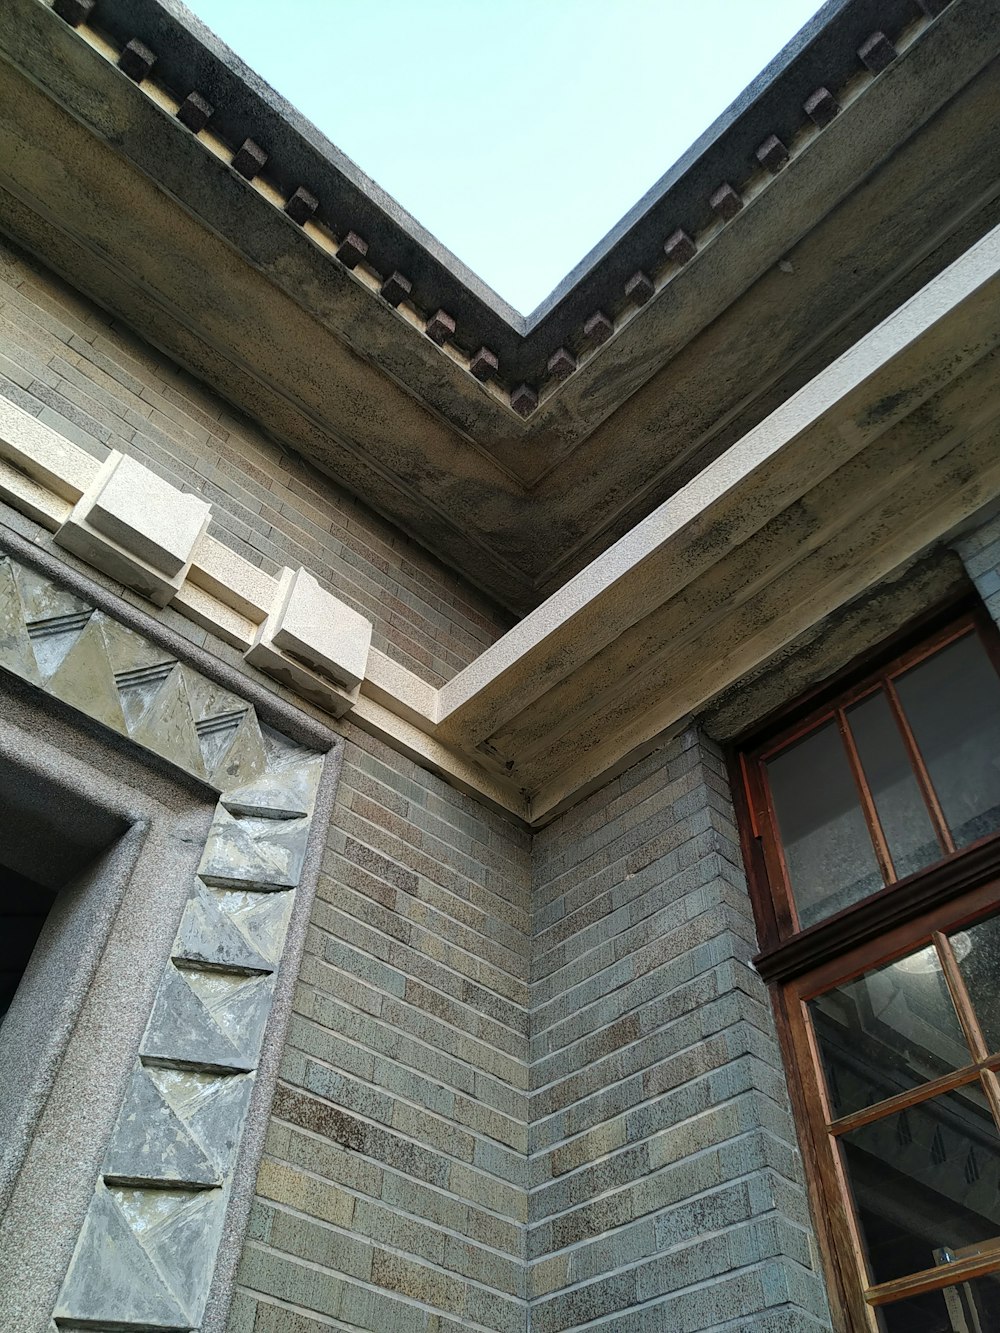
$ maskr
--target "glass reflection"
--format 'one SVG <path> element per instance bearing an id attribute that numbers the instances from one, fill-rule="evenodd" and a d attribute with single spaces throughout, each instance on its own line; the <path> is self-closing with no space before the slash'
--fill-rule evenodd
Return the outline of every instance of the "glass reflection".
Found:
<path id="1" fill-rule="evenodd" d="M 884 886 L 843 742 L 836 723 L 831 721 L 781 752 L 767 763 L 768 777 L 788 873 L 800 923 L 804 928 L 854 903 Z"/>
<path id="2" fill-rule="evenodd" d="M 978 636 L 971 632 L 896 678 L 895 687 L 939 800 L 946 821 L 959 848 L 1000 829 L 1000 681 Z"/>
<path id="3" fill-rule="evenodd" d="M 840 1118 L 970 1064 L 971 1057 L 933 945 L 871 971 L 808 1002 L 822 1057 L 832 1115 Z"/>
<path id="4" fill-rule="evenodd" d="M 950 939 L 977 1018 L 990 1054 L 1000 1053 L 1000 916 L 995 916 L 953 934 Z"/>
<path id="5" fill-rule="evenodd" d="M 970 1247 L 1000 1249 L 1000 1138 L 979 1083 L 925 1101 L 846 1134 L 838 1140 L 854 1197 L 873 1283 L 881 1283 L 934 1266 L 950 1255 L 969 1253 Z"/>
<path id="6" fill-rule="evenodd" d="M 945 853 L 938 840 L 906 750 L 902 735 L 885 694 L 880 690 L 846 711 L 864 774 L 869 785 L 897 878 L 904 878 L 941 858 Z"/>

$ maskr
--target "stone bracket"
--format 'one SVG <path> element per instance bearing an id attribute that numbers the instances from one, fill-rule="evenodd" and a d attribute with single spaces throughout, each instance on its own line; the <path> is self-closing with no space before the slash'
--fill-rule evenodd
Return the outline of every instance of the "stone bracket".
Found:
<path id="1" fill-rule="evenodd" d="M 364 680 L 372 634 L 372 623 L 325 590 L 305 569 L 284 569 L 280 576 L 272 610 L 259 628 L 245 659 L 336 716 L 345 712 L 356 704 Z"/>
<path id="2" fill-rule="evenodd" d="M 211 516 L 211 507 L 197 497 L 180 491 L 132 458 L 112 451 L 55 536 L 56 542 L 160 606 L 165 606 L 181 588 L 188 574 L 197 543 L 206 532 Z"/>

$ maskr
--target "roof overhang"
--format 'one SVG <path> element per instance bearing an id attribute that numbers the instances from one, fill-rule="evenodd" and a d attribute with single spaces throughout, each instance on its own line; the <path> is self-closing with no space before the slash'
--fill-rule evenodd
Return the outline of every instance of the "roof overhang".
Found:
<path id="1" fill-rule="evenodd" d="M 999 225 L 750 431 L 445 686 L 437 690 L 376 651 L 368 653 L 359 690 L 327 690 L 337 710 L 443 776 L 538 826 L 709 709 L 734 686 L 804 638 L 827 618 L 921 559 L 1000 495 L 1000 238 Z M 65 546 L 81 501 L 99 480 L 96 460 L 10 404 L 0 431 L 0 495 L 50 529 Z M 244 649 L 251 664 L 257 662 L 258 626 L 272 617 L 281 586 L 208 537 L 197 538 L 189 572 L 170 605 Z M 876 640 L 886 632 L 876 620 L 868 629 Z M 277 679 L 287 681 L 278 655 Z"/>
<path id="2" fill-rule="evenodd" d="M 0 42 L 6 73 L 0 84 L 0 226 L 62 274 L 513 610 L 534 607 L 698 475 L 995 223 L 1000 178 L 995 112 L 1000 96 L 1000 29 L 996 0 L 954 0 L 932 21 L 904 0 L 834 0 L 528 322 L 511 312 L 178 5 L 146 0 L 99 0 L 92 26 L 72 29 L 38 0 L 9 0 Z M 151 74 L 137 85 L 115 63 L 133 37 L 157 55 Z M 248 182 L 230 162 L 245 136 L 258 140 L 270 154 L 262 172 Z M 876 76 L 856 54 L 874 28 L 886 33 L 896 57 Z M 195 135 L 175 115 L 192 90 L 216 108 L 208 126 Z M 802 108 L 818 86 L 826 86 L 841 109 L 821 130 Z M 398 268 L 413 279 L 411 301 L 394 307 L 378 295 L 383 279 Z M 298 225 L 283 208 L 302 184 L 320 200 L 314 218 Z M 562 383 L 546 377 L 547 358 L 561 345 L 573 352 L 578 368 Z M 743 202 L 729 221 L 712 211 L 708 198 L 728 180 Z M 483 384 L 470 371 L 479 344 L 496 350 L 501 373 Z M 512 409 L 510 394 L 523 380 L 539 392 L 538 407 L 525 419 Z M 664 256 L 663 242 L 680 226 L 696 249 L 684 262 Z M 455 333 L 440 347 L 427 335 L 439 307 L 454 316 Z M 755 151 L 773 133 L 784 143 L 788 159 L 762 166 Z M 607 314 L 612 336 L 587 344 L 583 327 L 597 310 Z M 628 277 L 639 269 L 654 291 L 643 303 L 624 294 Z M 345 254 L 347 231 L 366 237 L 365 259 Z"/>

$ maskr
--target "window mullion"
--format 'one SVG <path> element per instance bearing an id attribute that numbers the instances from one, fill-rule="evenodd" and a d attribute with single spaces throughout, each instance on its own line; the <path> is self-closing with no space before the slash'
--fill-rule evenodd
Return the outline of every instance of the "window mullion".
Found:
<path id="1" fill-rule="evenodd" d="M 934 932 L 932 940 L 941 961 L 943 973 L 961 1025 L 975 1061 L 981 1063 L 987 1061 L 989 1050 L 967 989 L 961 976 L 959 966 L 949 939 L 942 933 Z M 998 1109 L 993 1106 L 995 1116 Z"/>
<path id="2" fill-rule="evenodd" d="M 912 730 L 906 717 L 891 678 L 885 678 L 883 684 L 892 712 L 899 727 L 920 789 L 937 836 L 945 853 L 950 854 L 956 850 L 955 844 Z"/>
<path id="3" fill-rule="evenodd" d="M 896 879 L 893 861 L 873 797 L 862 767 L 853 735 L 843 709 L 838 707 L 836 714 L 839 731 L 846 750 L 850 766 L 859 794 L 863 813 L 884 883 L 888 885 Z"/>

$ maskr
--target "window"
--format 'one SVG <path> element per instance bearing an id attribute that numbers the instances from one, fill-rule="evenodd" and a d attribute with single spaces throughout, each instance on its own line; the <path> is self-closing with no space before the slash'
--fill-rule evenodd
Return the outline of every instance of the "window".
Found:
<path id="1" fill-rule="evenodd" d="M 742 752 L 744 840 L 763 949 L 757 964 L 774 993 L 820 1237 L 831 1274 L 831 1300 L 850 1333 L 980 1333 L 1000 1327 L 1000 679 L 993 626 L 969 614 L 821 701 L 803 718 Z"/>

